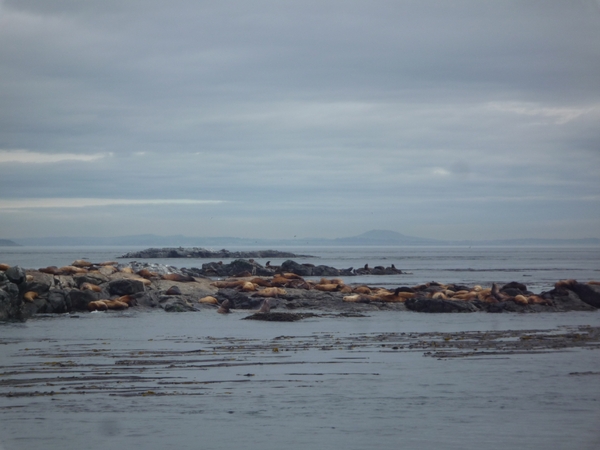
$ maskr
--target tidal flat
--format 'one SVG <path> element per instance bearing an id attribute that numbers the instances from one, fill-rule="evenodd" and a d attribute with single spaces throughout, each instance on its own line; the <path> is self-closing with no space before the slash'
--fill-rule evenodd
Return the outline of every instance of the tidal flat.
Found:
<path id="1" fill-rule="evenodd" d="M 23 324 L 5 324 L 0 330 L 0 427 L 2 449 L 124 448 L 129 447 L 162 448 L 329 448 L 457 448 L 596 448 L 600 440 L 597 425 L 600 409 L 600 315 L 596 312 L 521 314 L 423 314 L 401 311 L 374 312 L 361 317 L 322 315 L 291 323 L 248 321 L 238 314 L 223 315 L 207 312 L 172 314 L 130 311 L 36 317 Z"/>

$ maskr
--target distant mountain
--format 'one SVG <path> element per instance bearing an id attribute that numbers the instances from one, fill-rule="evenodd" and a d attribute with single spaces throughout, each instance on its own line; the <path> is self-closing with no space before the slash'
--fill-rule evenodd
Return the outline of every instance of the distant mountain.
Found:
<path id="1" fill-rule="evenodd" d="M 8 247 L 18 246 L 21 245 L 11 240 L 5 239 L 0 239 L 0 246 Z"/>
<path id="2" fill-rule="evenodd" d="M 153 247 L 195 247 L 216 248 L 258 246 L 267 246 L 271 249 L 275 246 L 441 246 L 449 245 L 456 246 L 542 246 L 579 245 L 600 246 L 600 239 L 596 238 L 576 239 L 532 239 L 488 240 L 463 240 L 459 241 L 439 240 L 405 235 L 394 231 L 386 230 L 371 230 L 356 236 L 331 239 L 319 238 L 263 239 L 224 237 L 191 237 L 180 235 L 162 236 L 149 234 L 112 237 L 63 237 L 29 238 L 6 240 L 0 240 L 0 245 L 51 246 L 120 246 Z M 1 244 L 6 241 L 12 244 Z"/>

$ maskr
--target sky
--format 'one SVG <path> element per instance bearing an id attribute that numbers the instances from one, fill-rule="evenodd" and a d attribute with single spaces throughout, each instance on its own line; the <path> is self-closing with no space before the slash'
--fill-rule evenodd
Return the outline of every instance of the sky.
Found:
<path id="1" fill-rule="evenodd" d="M 500 1 L 394 0 L 209 1 L 187 0 L 0 0 L 0 238 L 71 236 L 117 236 L 141 234 L 275 238 L 353 236 L 372 229 L 392 230 L 408 235 L 441 239 L 581 238 L 600 237 L 600 0 L 504 0 Z"/>

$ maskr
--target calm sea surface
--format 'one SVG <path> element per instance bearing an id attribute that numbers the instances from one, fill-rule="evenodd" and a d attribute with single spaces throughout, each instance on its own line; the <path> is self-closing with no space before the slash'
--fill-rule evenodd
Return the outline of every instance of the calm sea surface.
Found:
<path id="1" fill-rule="evenodd" d="M 600 448 L 600 351 L 596 346 L 496 354 L 484 352 L 475 357 L 435 358 L 417 343 L 462 339 L 470 333 L 528 332 L 581 333 L 585 326 L 600 327 L 600 313 L 512 314 L 423 314 L 408 312 L 373 312 L 367 317 L 345 318 L 319 317 L 293 323 L 268 323 L 242 320 L 244 314 L 138 312 L 133 311 L 37 317 L 23 324 L 0 324 L 0 450 L 43 449 L 281 449 L 593 449 Z M 295 260 L 343 268 L 392 264 L 411 273 L 394 277 L 362 277 L 361 282 L 377 285 L 408 285 L 429 281 L 472 283 L 521 281 L 535 291 L 549 289 L 557 279 L 574 278 L 583 281 L 600 278 L 600 251 L 596 248 L 361 248 L 285 248 L 318 257 Z M 110 260 L 134 248 L 30 248 L 1 249 L 0 262 L 31 268 L 68 264 L 83 257 L 95 262 Z M 200 267 L 204 260 L 158 260 L 179 267 Z M 508 333 L 505 342 L 517 339 Z"/>

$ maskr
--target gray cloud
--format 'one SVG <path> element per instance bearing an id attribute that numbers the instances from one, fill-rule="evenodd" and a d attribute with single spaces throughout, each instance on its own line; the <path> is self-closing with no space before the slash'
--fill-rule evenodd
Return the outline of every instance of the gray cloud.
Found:
<path id="1" fill-rule="evenodd" d="M 0 211 L 0 228 L 6 237 L 61 234 L 66 222 L 75 234 L 122 234 L 122 223 L 144 232 L 255 236 L 341 236 L 378 228 L 443 238 L 547 236 L 578 237 L 597 235 L 600 223 L 600 135 L 597 125 L 600 121 L 600 9 L 597 2 L 359 1 L 294 2 L 86 1 L 5 0 L 0 2 L 0 183 L 1 200 L 85 198 L 133 200 L 220 200 L 220 204 L 97 205 L 94 213 L 60 209 Z M 34 212 L 45 224 L 36 228 L 27 217 Z"/>

